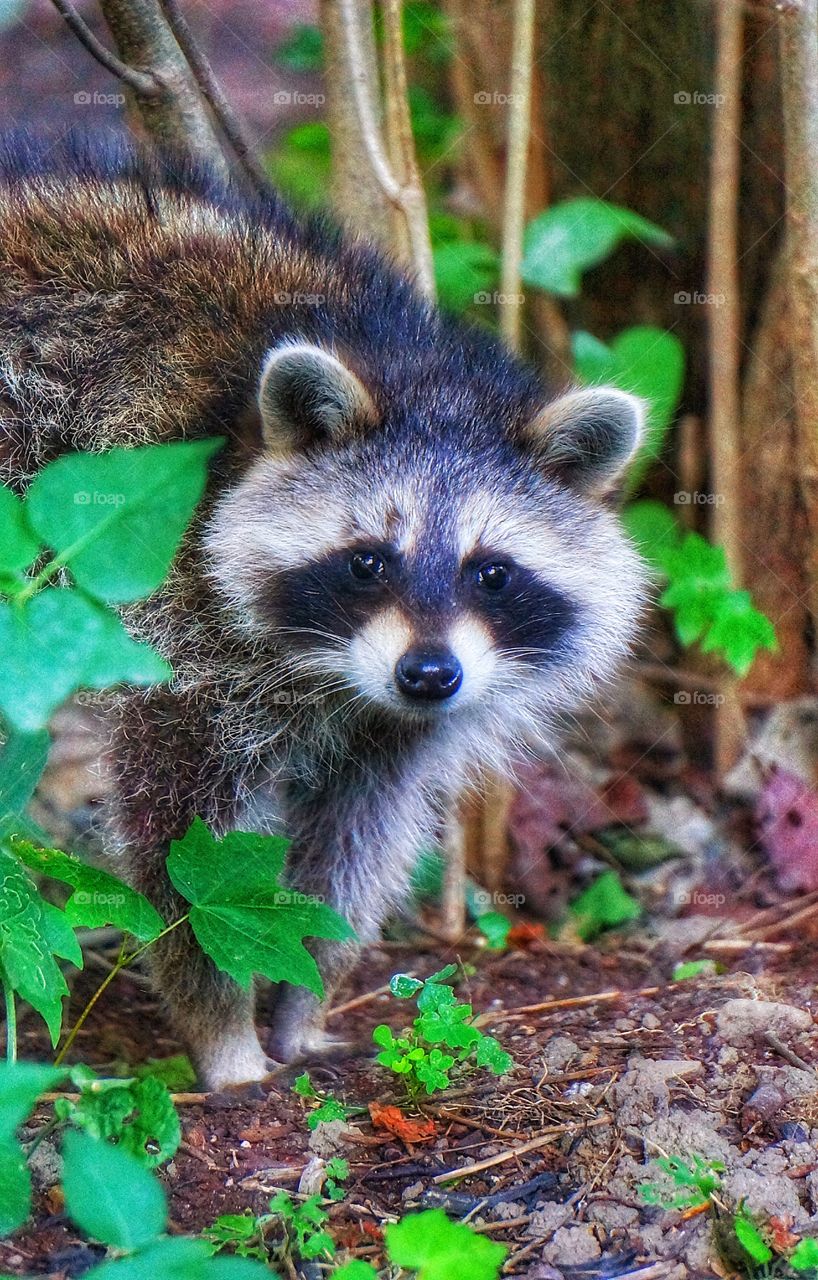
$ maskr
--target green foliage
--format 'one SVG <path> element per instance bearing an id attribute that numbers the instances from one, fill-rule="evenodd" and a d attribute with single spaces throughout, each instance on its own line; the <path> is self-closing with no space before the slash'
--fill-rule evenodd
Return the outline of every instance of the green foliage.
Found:
<path id="1" fill-rule="evenodd" d="M 172 841 L 167 862 L 168 871 L 175 888 L 190 905 L 189 922 L 200 944 L 221 970 L 248 989 L 255 973 L 276 981 L 305 986 L 320 997 L 323 988 L 318 968 L 303 943 L 303 937 L 349 939 L 354 933 L 342 918 L 324 903 L 285 888 L 277 881 L 285 862 L 287 840 L 237 831 L 217 840 L 198 817 L 181 840 Z"/>
<path id="2" fill-rule="evenodd" d="M 342 1199 L 345 1193 L 341 1184 L 347 1180 L 350 1172 L 348 1160 L 338 1157 L 333 1157 L 326 1162 L 326 1181 L 324 1185 L 324 1191 L 327 1198 L 333 1201 L 338 1201 Z"/>
<path id="3" fill-rule="evenodd" d="M 609 384 L 643 398 L 647 403 L 646 438 L 637 456 L 629 467 L 626 484 L 628 494 L 637 489 L 650 465 L 658 458 L 678 405 L 684 379 L 685 365 L 684 349 L 675 335 L 651 326 L 636 326 L 621 332 L 608 347 L 590 334 L 579 332 L 573 335 L 572 344 L 576 373 L 581 382 L 590 385 Z"/>
<path id="4" fill-rule="evenodd" d="M 288 1251 L 308 1260 L 324 1255 L 334 1257 L 335 1247 L 332 1238 L 324 1229 L 328 1216 L 327 1212 L 321 1205 L 321 1198 L 317 1195 L 309 1197 L 302 1204 L 295 1204 L 287 1192 L 279 1192 L 270 1202 L 270 1217 L 279 1220 L 285 1231 Z"/>
<path id="5" fill-rule="evenodd" d="M 122 1074 L 139 1079 L 152 1077 L 160 1081 L 170 1091 L 181 1092 L 191 1089 L 196 1082 L 196 1073 L 187 1055 L 181 1053 L 159 1059 L 149 1058 L 144 1062 L 127 1070 Z"/>
<path id="6" fill-rule="evenodd" d="M 715 962 L 709 959 L 702 959 L 679 963 L 674 967 L 671 980 L 675 982 L 688 980 L 705 975 L 711 975 L 716 972 Z"/>
<path id="7" fill-rule="evenodd" d="M 70 1130 L 66 1133 L 63 1145 L 64 1168 L 63 1185 L 71 1217 L 86 1234 L 108 1245 L 131 1251 L 149 1244 L 164 1228 L 167 1215 L 165 1195 L 161 1185 L 135 1156 L 128 1151 L 97 1140 L 86 1133 Z"/>
<path id="8" fill-rule="evenodd" d="M 773 1260 L 773 1251 L 769 1247 L 759 1229 L 743 1209 L 738 1211 L 733 1220 L 733 1227 L 736 1237 L 754 1265 L 758 1266 L 765 1265 Z"/>
<path id="9" fill-rule="evenodd" d="M 0 839 L 23 830 L 33 838 L 40 838 L 40 831 L 35 823 L 23 816 L 35 790 L 46 763 L 50 742 L 49 734 L 44 729 L 31 733 L 9 732 L 0 754 Z"/>
<path id="10" fill-rule="evenodd" d="M 640 904 L 625 890 L 617 873 L 611 869 L 603 873 L 569 905 L 570 929 L 584 942 L 590 941 L 606 929 L 615 928 L 629 921 L 638 919 L 641 914 Z"/>
<path id="11" fill-rule="evenodd" d="M 147 899 L 115 876 L 86 864 L 76 857 L 60 850 L 39 848 L 28 841 L 19 839 L 11 841 L 11 850 L 29 870 L 71 886 L 73 891 L 64 907 L 65 917 L 72 927 L 99 927 L 107 924 L 132 934 L 143 943 L 154 940 L 164 927 L 164 921 Z"/>
<path id="12" fill-rule="evenodd" d="M 377 1274 L 371 1265 L 359 1260 L 353 1260 L 332 1272 L 332 1280 L 377 1280 Z"/>
<path id="13" fill-rule="evenodd" d="M 229 1249 L 239 1257 L 258 1259 L 267 1262 L 268 1252 L 263 1239 L 263 1219 L 247 1211 L 241 1214 L 222 1214 L 203 1233 L 203 1237 L 211 1246 L 214 1253 L 224 1249 Z"/>
<path id="14" fill-rule="evenodd" d="M 61 1069 L 30 1063 L 0 1064 L 0 1238 L 8 1235 L 22 1225 L 30 1211 L 32 1194 L 31 1179 L 22 1149 L 16 1138 L 16 1131 L 29 1115 L 40 1093 L 59 1082 L 65 1073 Z"/>
<path id="15" fill-rule="evenodd" d="M 148 1075 L 138 1080 L 98 1079 L 90 1069 L 81 1066 L 71 1069 L 71 1080 L 81 1089 L 76 1102 L 66 1098 L 57 1099 L 54 1108 L 57 1118 L 87 1132 L 91 1137 L 107 1141 L 128 1152 L 150 1168 L 173 1158 L 181 1140 L 179 1119 L 166 1086 L 154 1076 Z"/>
<path id="16" fill-rule="evenodd" d="M 294 25 L 286 40 L 279 45 L 274 54 L 274 61 L 279 65 L 293 72 L 307 72 L 320 71 L 323 66 L 324 53 L 322 32 L 317 26 L 303 23 Z"/>
<path id="17" fill-rule="evenodd" d="M 769 619 L 754 607 L 750 594 L 733 588 L 723 548 L 714 546 L 696 532 L 684 533 L 667 509 L 654 502 L 636 502 L 625 511 L 625 525 L 642 553 L 667 582 L 659 602 L 673 611 L 675 629 L 680 642 L 687 647 L 699 640 L 703 651 L 716 653 L 740 676 L 745 676 L 760 649 L 775 651 L 777 644 L 773 626 Z"/>
<path id="18" fill-rule="evenodd" d="M 465 1225 L 452 1222 L 440 1208 L 406 1216 L 401 1222 L 386 1226 L 385 1234 L 390 1260 L 400 1266 L 417 1272 L 417 1280 L 463 1280 L 467 1275 L 470 1280 L 497 1280 L 508 1250 L 505 1246 L 474 1233 Z"/>
<path id="19" fill-rule="evenodd" d="M 790 1266 L 797 1271 L 818 1270 L 818 1239 L 811 1237 L 800 1239 L 789 1259 Z"/>
<path id="20" fill-rule="evenodd" d="M 481 241 L 452 240 L 433 247 L 434 266 L 439 302 L 442 307 L 459 313 L 474 305 L 485 307 L 493 302 L 492 295 L 499 281 L 500 260 L 496 251 L 488 244 Z"/>
<path id="21" fill-rule="evenodd" d="M 322 122 L 314 121 L 299 125 L 289 131 L 281 144 L 268 158 L 266 163 L 272 180 L 294 203 L 307 209 L 317 209 L 328 205 L 331 170 L 330 137 L 327 126 Z"/>
<path id="22" fill-rule="evenodd" d="M 578 197 L 564 201 L 540 214 L 526 227 L 521 275 L 525 283 L 564 297 L 576 297 L 580 290 L 582 273 L 603 261 L 624 239 L 636 239 L 647 245 L 666 249 L 674 244 L 673 239 L 666 232 L 630 210 L 590 197 Z"/>
<path id="23" fill-rule="evenodd" d="M 380 1051 L 375 1057 L 379 1063 L 405 1079 L 408 1095 L 414 1099 L 422 1092 L 429 1094 L 446 1089 L 450 1083 L 450 1072 L 454 1067 L 474 1066 L 490 1070 L 493 1074 L 503 1075 L 513 1067 L 513 1061 L 493 1037 L 484 1035 L 474 1024 L 472 1005 L 458 1002 L 448 981 L 457 971 L 457 965 L 450 965 L 424 981 L 402 974 L 394 975 L 390 982 L 391 993 L 399 999 L 417 998 L 418 1015 L 410 1027 L 396 1037 L 388 1025 L 379 1025 L 373 1032 L 373 1040 Z"/>
<path id="24" fill-rule="evenodd" d="M 689 1161 L 677 1156 L 662 1157 L 652 1163 L 679 1191 L 669 1192 L 663 1187 L 650 1182 L 641 1185 L 639 1191 L 645 1204 L 658 1205 L 670 1209 L 682 1209 L 693 1208 L 708 1203 L 715 1192 L 719 1189 L 724 1166 L 722 1162 L 715 1160 L 707 1160 L 694 1154 Z"/>
<path id="25" fill-rule="evenodd" d="M 504 914 L 495 911 L 485 913 L 479 916 L 475 922 L 477 927 L 485 938 L 488 949 L 495 951 L 504 951 L 508 945 L 508 937 L 513 923 Z"/>
<path id="26" fill-rule="evenodd" d="M 313 1132 L 320 1124 L 340 1120 L 346 1120 L 349 1115 L 357 1112 L 359 1108 L 349 1107 L 338 1099 L 329 1094 L 318 1092 L 313 1086 L 308 1073 L 304 1072 L 293 1082 L 293 1091 L 303 1098 L 313 1100 L 318 1104 L 313 1110 L 308 1113 L 306 1121 L 308 1128 Z"/>
<path id="27" fill-rule="evenodd" d="M 58 1042 L 62 1017 L 62 1001 L 68 994 L 68 988 L 57 958 L 62 958 L 81 968 L 82 954 L 74 933 L 63 912 L 43 899 L 24 867 L 6 848 L 0 846 L 0 984 L 6 989 L 7 999 L 12 1000 L 15 992 L 32 1006 L 46 1021 L 53 1046 Z M 10 1057 L 14 1055 L 14 1045 L 9 1043 Z"/>
<path id="28" fill-rule="evenodd" d="M 53 711 L 74 691 L 83 687 L 101 689 L 123 681 L 146 685 L 167 679 L 169 667 L 149 646 L 132 640 L 108 604 L 134 601 L 154 591 L 164 578 L 205 485 L 208 459 L 220 445 L 213 440 L 129 449 L 115 449 L 105 454 L 66 454 L 46 466 L 34 479 L 23 501 L 1 487 L 0 592 L 10 599 L 0 601 L 0 648 L 4 654 L 0 677 L 0 710 L 14 730 L 31 734 L 43 729 Z M 69 574 L 73 584 L 56 587 L 48 585 L 57 574 Z M 32 576 L 23 572 L 36 562 L 43 566 Z"/>

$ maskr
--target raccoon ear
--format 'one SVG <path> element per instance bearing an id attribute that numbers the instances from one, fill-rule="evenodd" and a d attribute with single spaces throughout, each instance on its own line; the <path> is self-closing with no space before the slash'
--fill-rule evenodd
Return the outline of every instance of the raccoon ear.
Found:
<path id="1" fill-rule="evenodd" d="M 642 442 L 644 424 L 644 404 L 639 398 L 612 387 L 597 387 L 570 392 L 548 406 L 531 421 L 523 434 L 527 446 L 534 449 L 544 469 L 582 493 L 601 494 L 616 482 Z"/>
<path id="2" fill-rule="evenodd" d="M 287 453 L 301 451 L 326 441 L 342 438 L 361 426 L 374 421 L 375 409 L 371 396 L 359 378 L 336 357 L 318 346 L 306 343 L 280 345 L 267 355 L 260 379 L 258 401 L 264 441 L 270 450 Z"/>

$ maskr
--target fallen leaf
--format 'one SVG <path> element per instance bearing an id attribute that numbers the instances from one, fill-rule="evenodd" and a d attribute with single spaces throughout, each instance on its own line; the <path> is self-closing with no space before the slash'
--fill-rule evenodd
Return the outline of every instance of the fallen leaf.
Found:
<path id="1" fill-rule="evenodd" d="M 436 1136 L 436 1127 L 434 1121 L 427 1117 L 409 1118 L 396 1105 L 383 1105 L 373 1101 L 369 1106 L 369 1111 L 372 1121 L 376 1128 L 387 1130 L 407 1144 L 414 1144 L 427 1141 Z"/>
<path id="2" fill-rule="evenodd" d="M 762 787 L 756 807 L 756 817 L 760 839 L 775 871 L 778 885 L 784 892 L 818 890 L 818 791 L 787 769 L 776 768 L 771 770 Z"/>

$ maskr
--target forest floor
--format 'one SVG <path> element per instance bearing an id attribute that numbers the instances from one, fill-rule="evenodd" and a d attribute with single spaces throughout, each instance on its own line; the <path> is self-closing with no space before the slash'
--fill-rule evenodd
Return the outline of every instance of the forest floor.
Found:
<path id="1" fill-rule="evenodd" d="M 796 803 L 789 783 L 779 821 L 769 825 L 780 796 L 770 791 L 727 801 L 689 762 L 676 733 L 631 703 L 617 720 L 629 727 L 581 749 L 569 742 L 558 769 L 546 763 L 531 770 L 512 811 L 508 898 L 518 908 L 507 949 L 492 952 L 473 926 L 455 948 L 441 944 L 434 908 L 394 925 L 383 942 L 367 950 L 328 1027 L 355 1047 L 344 1057 L 307 1063 L 314 1088 L 349 1104 L 352 1114 L 311 1131 L 306 1123 L 315 1103 L 292 1090 L 300 1069 L 287 1068 L 242 1094 L 177 1094 L 184 1141 L 172 1161 L 158 1171 L 168 1190 L 173 1231 L 199 1232 L 222 1213 L 264 1213 L 277 1190 L 311 1193 L 320 1188 L 324 1161 L 337 1154 L 350 1163 L 343 1199 L 326 1207 L 339 1261 L 353 1256 L 383 1265 L 383 1225 L 414 1210 L 438 1206 L 509 1248 L 504 1273 L 544 1280 L 791 1276 L 785 1261 L 798 1238 L 818 1235 L 818 883 L 818 840 L 810 823 L 813 792 L 804 780 Z M 379 1024 L 407 1027 L 415 1005 L 387 993 L 395 972 L 425 978 L 453 959 L 463 965 L 455 989 L 515 1061 L 505 1076 L 474 1069 L 416 1106 L 408 1102 L 401 1078 L 376 1062 L 371 1032 Z M 182 1052 L 142 974 L 125 970 L 103 994 L 74 1043 L 70 1057 L 108 1075 Z M 65 1279 L 85 1273 L 102 1251 L 82 1240 L 63 1213 L 54 1150 L 46 1139 L 37 1151 L 35 1212 L 30 1226 L 0 1246 L 0 1273 Z M 752 759 L 776 787 L 815 759 L 818 707 L 804 703 L 752 745 Z M 640 917 L 583 944 L 565 906 L 611 865 L 643 909 Z M 86 952 L 86 968 L 73 979 L 70 1026 L 110 967 L 118 942 L 104 939 Z M 77 798 L 67 730 L 45 790 L 54 809 L 68 814 Z M 700 1162 L 716 1183 L 708 1198 L 671 1182 L 654 1161 L 668 1157 Z M 769 1267 L 755 1270 L 735 1237 L 737 1211 L 761 1227 L 776 1256 Z M 40 1023 L 29 1011 L 20 1026 L 21 1057 L 48 1061 L 52 1052 Z M 316 1280 L 331 1273 L 328 1264 L 312 1262 L 288 1271 L 289 1280 Z M 33 1137 L 52 1113 L 44 1103 L 27 1131 Z M 694 975 L 680 980 L 677 965 L 693 961 Z M 563 920 L 556 937 L 542 917 Z M 691 1203 L 668 1207 L 681 1192 Z"/>

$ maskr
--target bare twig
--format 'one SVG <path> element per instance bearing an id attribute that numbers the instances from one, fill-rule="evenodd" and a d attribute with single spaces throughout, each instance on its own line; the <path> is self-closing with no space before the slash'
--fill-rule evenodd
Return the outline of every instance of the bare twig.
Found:
<path id="1" fill-rule="evenodd" d="M 547 1145 L 557 1136 L 571 1132 L 580 1132 L 590 1128 L 613 1125 L 612 1117 L 604 1116 L 593 1119 L 550 1126 L 542 1130 L 539 1137 L 481 1161 L 439 1174 L 431 1181 L 436 1185 L 470 1176 Z"/>
<path id="2" fill-rule="evenodd" d="M 162 92 L 162 85 L 152 73 L 137 70 L 125 64 L 100 41 L 68 0 L 52 0 L 54 6 L 63 18 L 66 24 L 80 42 L 103 67 L 134 91 L 138 95 L 145 98 L 157 98 Z"/>
<path id="3" fill-rule="evenodd" d="M 523 302 L 521 292 L 520 271 L 525 214 L 528 150 L 529 146 L 534 30 L 536 0 L 515 0 L 514 11 L 513 44 L 508 116 L 506 173 L 503 223 L 500 325 L 503 336 L 513 349 L 519 349 Z"/>
<path id="4" fill-rule="evenodd" d="M 261 191 L 269 190 L 270 186 L 266 173 L 257 158 L 240 119 L 225 96 L 208 60 L 197 44 L 176 0 L 161 0 L 162 7 L 174 36 L 188 63 L 204 98 L 237 158 L 254 186 Z"/>

